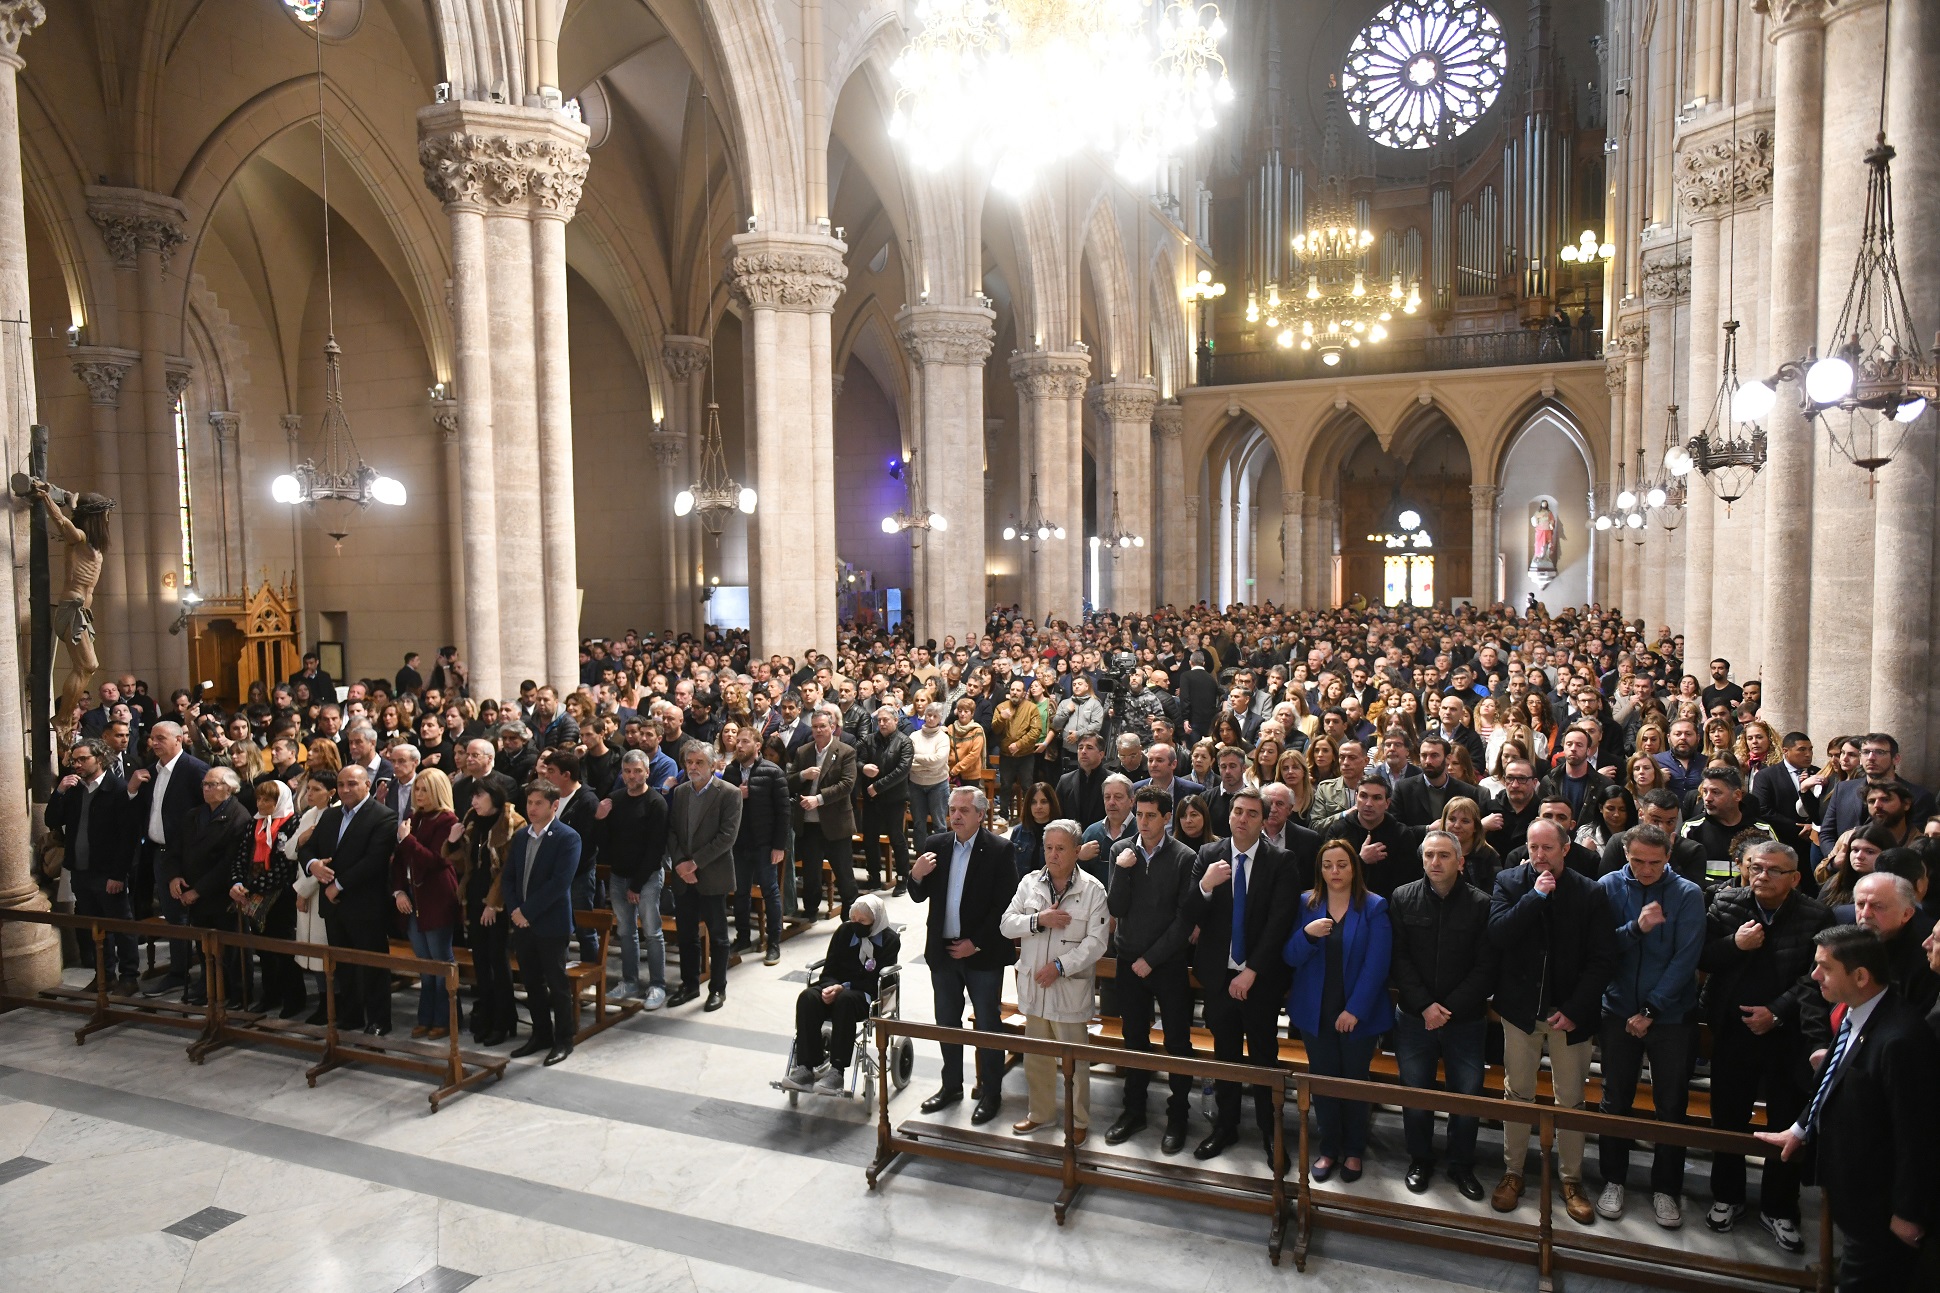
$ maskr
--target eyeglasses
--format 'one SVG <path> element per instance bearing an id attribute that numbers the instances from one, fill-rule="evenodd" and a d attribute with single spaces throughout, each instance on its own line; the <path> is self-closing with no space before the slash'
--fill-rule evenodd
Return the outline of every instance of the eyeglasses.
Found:
<path id="1" fill-rule="evenodd" d="M 1797 873 L 1798 868 L 1786 868 L 1754 863 L 1749 865 L 1747 869 L 1749 875 L 1753 877 L 1764 876 L 1783 876 Z"/>
<path id="2" fill-rule="evenodd" d="M 1537 779 L 1531 775 L 1505 774 L 1502 779 L 1506 782 L 1523 783 L 1533 782 Z"/>

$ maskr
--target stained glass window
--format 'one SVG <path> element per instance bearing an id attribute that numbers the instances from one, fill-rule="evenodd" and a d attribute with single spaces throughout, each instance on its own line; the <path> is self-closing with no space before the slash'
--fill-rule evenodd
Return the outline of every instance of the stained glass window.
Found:
<path id="1" fill-rule="evenodd" d="M 283 2 L 296 18 L 304 22 L 314 22 L 321 16 L 326 0 L 283 0 Z"/>
<path id="2" fill-rule="evenodd" d="M 1400 149 L 1424 149 L 1467 132 L 1494 103 L 1501 90 L 1506 64 L 1506 43 L 1498 19 L 1480 0 L 1393 0 L 1355 37 L 1341 75 L 1342 96 L 1351 118 L 1377 142 Z"/>

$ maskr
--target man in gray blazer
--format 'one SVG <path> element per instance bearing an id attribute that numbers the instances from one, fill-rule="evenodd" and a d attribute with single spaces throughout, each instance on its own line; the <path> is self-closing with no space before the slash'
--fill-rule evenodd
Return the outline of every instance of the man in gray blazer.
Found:
<path id="1" fill-rule="evenodd" d="M 857 898 L 853 843 L 855 820 L 853 800 L 857 783 L 858 765 L 855 749 L 838 738 L 839 720 L 832 709 L 818 709 L 810 719 L 811 740 L 795 752 L 789 775 L 789 789 L 795 799 L 794 826 L 799 877 L 798 893 L 810 920 L 818 918 L 823 886 L 820 870 L 825 859 L 833 869 L 844 917 Z"/>
<path id="2" fill-rule="evenodd" d="M 701 922 L 707 926 L 710 960 L 709 994 L 703 1009 L 714 1012 L 725 1004 L 726 976 L 731 953 L 727 925 L 727 902 L 735 887 L 733 850 L 741 819 L 742 802 L 739 790 L 714 776 L 711 749 L 695 741 L 682 752 L 687 780 L 674 788 L 669 814 L 669 851 L 674 871 L 673 888 L 682 987 L 667 1001 L 671 1008 L 698 998 L 701 958 Z"/>

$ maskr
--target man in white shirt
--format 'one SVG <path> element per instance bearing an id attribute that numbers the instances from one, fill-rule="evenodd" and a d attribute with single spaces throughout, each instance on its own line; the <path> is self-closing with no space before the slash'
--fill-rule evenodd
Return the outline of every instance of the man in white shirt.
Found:
<path id="1" fill-rule="evenodd" d="M 156 761 L 152 769 L 137 769 L 128 780 L 128 796 L 133 802 L 132 820 L 141 826 L 143 844 L 137 865 L 141 872 L 134 888 L 139 899 L 152 889 L 159 913 L 171 924 L 187 925 L 187 912 L 179 897 L 184 883 L 169 853 L 170 846 L 182 842 L 188 816 L 201 801 L 201 780 L 209 766 L 185 751 L 182 727 L 173 721 L 158 722 L 150 729 L 149 748 Z M 170 963 L 165 975 L 143 991 L 152 997 L 188 985 L 188 967 L 193 963 L 192 944 L 184 940 L 170 940 Z M 134 912 L 137 919 L 148 916 L 147 911 L 138 905 Z"/>

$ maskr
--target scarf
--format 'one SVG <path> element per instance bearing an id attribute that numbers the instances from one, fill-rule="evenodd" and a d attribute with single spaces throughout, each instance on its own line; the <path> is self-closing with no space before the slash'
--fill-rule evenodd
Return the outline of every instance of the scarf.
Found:
<path id="1" fill-rule="evenodd" d="M 293 797 L 287 784 L 279 779 L 266 784 L 273 784 L 277 791 L 277 802 L 270 814 L 256 814 L 253 833 L 252 864 L 259 870 L 269 870 L 272 850 L 281 828 L 295 814 Z"/>
<path id="2" fill-rule="evenodd" d="M 865 934 L 858 921 L 858 931 L 851 937 L 851 946 L 858 948 L 858 958 L 864 971 L 875 971 L 877 964 L 877 954 L 882 938 L 889 928 L 887 904 L 880 895 L 872 893 L 859 896 L 851 908 L 864 907 L 872 918 Z"/>

